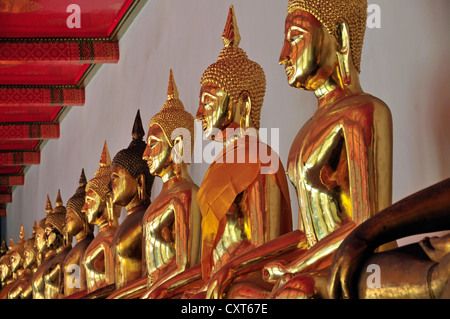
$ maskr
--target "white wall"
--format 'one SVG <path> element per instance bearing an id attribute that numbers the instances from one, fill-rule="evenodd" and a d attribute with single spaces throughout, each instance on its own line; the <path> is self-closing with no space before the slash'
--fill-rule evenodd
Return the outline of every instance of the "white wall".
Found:
<path id="1" fill-rule="evenodd" d="M 232 1 L 214 0 L 150 0 L 143 8 L 120 42 L 120 63 L 112 65 L 103 65 L 86 88 L 86 106 L 73 108 L 62 122 L 60 139 L 49 141 L 41 153 L 41 165 L 32 167 L 25 176 L 25 185 L 17 188 L 13 195 L 13 203 L 7 206 L 8 215 L 6 219 L 7 237 L 13 236 L 17 242 L 20 223 L 23 222 L 27 235 L 31 234 L 33 222 L 45 216 L 46 195 L 49 194 L 53 204 L 60 188 L 64 204 L 76 190 L 81 168 L 84 168 L 88 179 L 93 177 L 106 138 L 112 157 L 130 143 L 132 126 L 137 109 L 140 109 L 145 129 L 150 118 L 159 111 L 166 99 L 169 69 L 172 67 L 181 98 L 187 110 L 195 115 L 198 106 L 199 82 L 202 74 L 208 65 L 215 62 L 222 47 L 221 36 L 230 4 L 234 4 L 242 40 L 240 45 L 251 59 L 259 63 L 265 71 L 267 79 L 267 91 L 262 113 L 261 127 L 280 128 L 280 155 L 285 165 L 291 143 L 301 126 L 315 112 L 316 100 L 313 94 L 289 88 L 283 68 L 277 64 L 282 44 L 287 1 L 261 0 Z M 390 106 L 394 121 L 394 153 L 393 196 L 394 202 L 450 176 L 450 145 L 448 141 L 450 126 L 446 123 L 450 117 L 449 69 L 446 59 L 450 50 L 447 32 L 450 26 L 448 15 L 450 4 L 447 0 L 434 0 L 432 6 L 425 0 L 368 1 L 381 6 L 381 29 L 367 29 L 363 55 L 361 82 L 364 90 L 382 99 Z M 209 164 L 191 164 L 191 175 L 199 186 Z M 296 225 L 298 207 L 295 194 L 291 186 L 291 196 Z M 154 197 L 159 191 L 161 183 L 158 179 L 154 186 Z"/>

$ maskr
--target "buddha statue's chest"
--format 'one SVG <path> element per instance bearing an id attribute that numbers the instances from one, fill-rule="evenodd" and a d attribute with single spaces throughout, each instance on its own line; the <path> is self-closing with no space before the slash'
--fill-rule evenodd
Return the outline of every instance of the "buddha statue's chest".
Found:
<path id="1" fill-rule="evenodd" d="M 317 241 L 325 237 L 334 230 L 347 219 L 349 214 L 343 204 L 342 191 L 335 180 L 348 181 L 348 164 L 346 154 L 346 125 L 347 119 L 338 112 L 331 112 L 327 114 L 317 114 L 304 125 L 297 135 L 292 145 L 288 160 L 288 177 L 296 189 L 300 211 L 300 218 L 310 246 L 314 245 Z"/>

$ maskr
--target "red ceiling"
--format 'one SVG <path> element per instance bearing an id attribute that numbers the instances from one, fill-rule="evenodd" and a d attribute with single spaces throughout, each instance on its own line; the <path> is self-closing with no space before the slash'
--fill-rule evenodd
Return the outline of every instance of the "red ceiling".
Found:
<path id="1" fill-rule="evenodd" d="M 43 138 L 59 138 L 59 118 L 67 106 L 84 106 L 84 80 L 92 65 L 106 63 L 117 63 L 119 59 L 119 51 L 118 40 L 115 35 L 122 22 L 140 1 L 135 0 L 0 0 L 0 209 L 0 215 L 4 213 L 5 202 L 9 202 L 13 190 L 23 178 L 26 165 L 40 163 L 40 152 Z M 78 4 L 80 11 L 80 28 L 69 28 L 67 22 L 73 11 L 67 9 L 70 4 Z"/>
<path id="2" fill-rule="evenodd" d="M 64 37 L 108 37 L 131 5 L 133 0 L 34 0 L 0 0 L 0 37 L 7 37 L 24 38 L 49 37 L 53 38 Z M 72 11 L 67 12 L 67 7 L 72 4 L 77 4 L 80 8 L 81 28 L 75 28 L 69 29 L 66 22 Z"/>
<path id="3" fill-rule="evenodd" d="M 22 64 L 0 64 L 0 85 L 37 85 L 35 84 L 44 85 L 76 85 L 80 79 L 84 74 L 90 65 L 90 64 L 75 65 L 69 64 L 49 64 L 27 63 Z"/>

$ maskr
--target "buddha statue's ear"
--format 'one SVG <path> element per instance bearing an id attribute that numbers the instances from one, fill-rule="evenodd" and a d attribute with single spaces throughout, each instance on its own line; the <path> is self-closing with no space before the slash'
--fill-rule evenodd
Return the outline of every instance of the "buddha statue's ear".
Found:
<path id="1" fill-rule="evenodd" d="M 339 70 L 342 82 L 344 85 L 348 85 L 352 82 L 350 70 L 352 61 L 351 60 L 350 39 L 350 35 L 347 23 L 345 21 L 341 21 L 337 24 L 336 31 L 336 38 L 338 46 L 336 54 L 337 54 L 339 65 Z"/>
<path id="2" fill-rule="evenodd" d="M 183 138 L 180 134 L 180 136 L 176 137 L 174 141 L 173 140 L 172 157 L 172 161 L 177 164 L 179 164 L 183 162 L 184 148 L 183 142 Z"/>
<path id="3" fill-rule="evenodd" d="M 145 201 L 147 199 L 146 184 L 146 180 L 144 174 L 139 174 L 136 179 L 138 191 L 138 197 L 141 201 Z"/>
<path id="4" fill-rule="evenodd" d="M 249 128 L 249 127 L 253 127 L 253 123 L 251 119 L 252 104 L 250 94 L 246 91 L 245 91 L 240 94 L 239 100 L 240 102 L 240 112 L 241 118 L 240 123 L 240 127 L 245 130 Z"/>

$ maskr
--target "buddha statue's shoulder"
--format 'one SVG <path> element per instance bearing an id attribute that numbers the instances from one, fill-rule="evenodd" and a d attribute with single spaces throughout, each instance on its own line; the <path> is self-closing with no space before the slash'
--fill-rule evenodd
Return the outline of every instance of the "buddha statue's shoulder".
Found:
<path id="1" fill-rule="evenodd" d="M 71 263 L 75 260 L 81 260 L 84 254 L 84 253 L 88 248 L 92 242 L 94 238 L 95 237 L 91 236 L 79 242 L 69 251 L 65 259 L 65 264 L 67 265 Z"/>
<path id="2" fill-rule="evenodd" d="M 345 118 L 349 117 L 354 118 L 363 117 L 384 116 L 391 117 L 390 109 L 382 100 L 372 95 L 365 93 L 357 94 L 338 100 L 332 107 L 329 113 L 335 116 L 341 116 Z"/>

